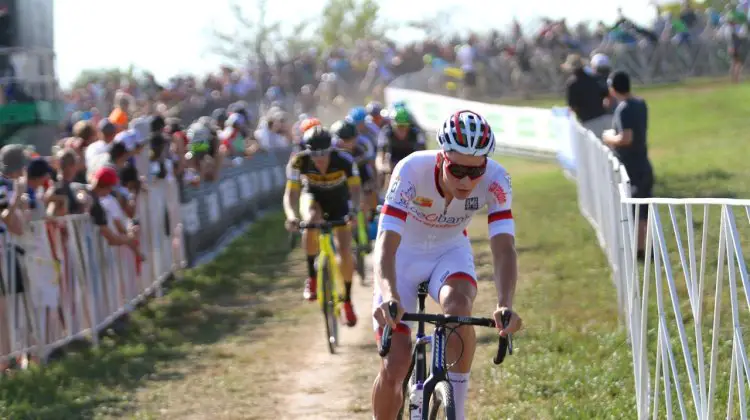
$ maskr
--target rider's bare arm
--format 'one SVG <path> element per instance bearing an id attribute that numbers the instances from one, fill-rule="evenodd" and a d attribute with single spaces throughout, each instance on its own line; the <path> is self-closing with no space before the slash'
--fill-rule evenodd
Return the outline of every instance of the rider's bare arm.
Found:
<path id="1" fill-rule="evenodd" d="M 514 236 L 507 234 L 499 234 L 494 236 L 490 240 L 490 244 L 493 257 L 494 269 L 494 280 L 497 292 L 498 306 L 501 307 L 512 308 L 517 278 L 517 255 L 515 245 Z"/>
<path id="2" fill-rule="evenodd" d="M 396 286 L 396 253 L 401 241 L 401 235 L 395 231 L 387 230 L 379 232 L 376 242 L 374 252 L 374 277 L 375 281 L 378 286 L 384 301 L 393 300 L 400 300 Z"/>
<path id="3" fill-rule="evenodd" d="M 515 232 L 515 226 L 511 209 L 512 199 L 511 176 L 504 171 L 495 176 L 488 189 L 488 227 L 494 266 L 494 280 L 496 287 L 499 307 L 512 308 L 513 299 L 517 278 L 517 257 L 514 238 Z"/>
<path id="4" fill-rule="evenodd" d="M 351 200 L 357 207 L 361 201 L 361 179 L 358 166 L 353 157 L 349 154 L 344 152 L 340 152 L 344 156 L 351 161 L 351 166 L 349 166 L 346 173 L 347 179 L 347 185 L 349 189 Z"/>
<path id="5" fill-rule="evenodd" d="M 292 220 L 299 219 L 299 210 L 300 192 L 301 186 L 300 181 L 299 160 L 297 156 L 293 156 L 289 162 L 286 169 L 287 177 L 287 181 L 283 199 L 283 207 L 287 220 Z"/>

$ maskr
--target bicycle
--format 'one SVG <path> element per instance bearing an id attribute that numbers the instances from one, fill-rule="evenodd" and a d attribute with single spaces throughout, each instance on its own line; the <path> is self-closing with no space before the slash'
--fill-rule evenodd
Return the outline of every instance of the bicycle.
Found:
<path id="1" fill-rule="evenodd" d="M 428 293 L 428 281 L 419 284 L 418 295 L 419 300 L 418 313 L 403 313 L 402 321 L 417 321 L 417 338 L 413 347 L 411 361 L 403 387 L 404 402 L 397 418 L 402 419 L 408 405 L 408 420 L 435 420 L 441 412 L 447 420 L 455 420 L 456 417 L 452 386 L 447 377 L 449 367 L 445 355 L 447 340 L 458 326 L 465 325 L 488 327 L 497 327 L 494 319 L 425 313 L 425 300 Z M 498 350 L 493 362 L 498 365 L 504 361 L 506 354 L 513 353 L 512 335 L 505 337 L 499 337 Z M 390 350 L 392 334 L 391 326 L 386 326 L 383 332 L 379 353 L 384 358 Z M 432 345 L 431 367 L 428 372 L 426 359 L 427 345 Z M 435 324 L 435 329 L 432 335 L 425 335 L 425 323 Z M 510 320 L 510 312 L 505 312 L 501 318 L 505 327 Z M 393 303 L 389 308 L 392 317 L 396 317 L 397 306 Z M 447 324 L 459 324 L 454 327 L 447 326 Z M 434 404 L 430 406 L 432 399 Z"/>
<path id="2" fill-rule="evenodd" d="M 366 286 L 365 273 L 365 255 L 369 253 L 369 236 L 367 230 L 367 222 L 364 213 L 361 209 L 357 214 L 357 229 L 353 232 L 355 248 L 354 246 L 356 261 L 357 273 L 360 278 L 360 283 L 362 286 Z"/>
<path id="3" fill-rule="evenodd" d="M 312 229 L 318 229 L 320 251 L 316 260 L 316 265 L 318 290 L 317 299 L 321 307 L 325 321 L 326 329 L 326 336 L 330 353 L 335 355 L 335 349 L 338 344 L 338 318 L 341 312 L 340 307 L 343 286 L 343 282 L 336 258 L 333 242 L 332 233 L 334 228 L 348 225 L 346 220 L 328 221 L 320 223 L 299 222 L 299 230 Z"/>

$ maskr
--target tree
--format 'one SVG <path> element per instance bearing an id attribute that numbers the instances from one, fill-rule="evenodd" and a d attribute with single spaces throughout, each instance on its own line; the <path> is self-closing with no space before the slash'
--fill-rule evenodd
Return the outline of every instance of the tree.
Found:
<path id="1" fill-rule="evenodd" d="M 349 47 L 353 46 L 356 40 L 383 36 L 385 28 L 380 26 L 378 20 L 380 7 L 375 0 L 329 0 L 322 12 L 320 29 L 319 33 L 321 46 L 325 48 L 336 46 Z"/>
<path id="2" fill-rule="evenodd" d="M 314 46 L 326 49 L 336 46 L 349 47 L 353 46 L 356 40 L 383 36 L 386 26 L 379 23 L 379 6 L 375 0 L 328 0 L 320 16 L 313 16 L 290 27 L 283 27 L 280 22 L 269 22 L 267 16 L 267 0 L 258 0 L 254 9 L 255 20 L 246 18 L 239 4 L 236 0 L 230 6 L 231 12 L 236 19 L 238 25 L 229 31 L 214 29 L 212 34 L 216 42 L 211 52 L 239 63 L 245 63 L 250 56 L 258 57 L 261 61 L 270 56 L 293 57 Z"/>
<path id="3" fill-rule="evenodd" d="M 284 32 L 279 32 L 274 39 L 275 51 L 277 55 L 283 55 L 291 57 L 297 56 L 313 47 L 316 47 L 318 43 L 309 33 L 311 28 L 310 21 L 306 20 L 292 26 L 288 33 Z"/>
<path id="4" fill-rule="evenodd" d="M 247 18 L 237 0 L 230 3 L 230 10 L 237 22 L 237 26 L 230 32 L 225 32 L 215 28 L 212 34 L 215 40 L 212 52 L 239 63 L 245 62 L 252 54 L 262 60 L 274 51 L 270 41 L 280 33 L 281 26 L 280 22 L 269 23 L 267 16 L 267 0 L 258 0 L 255 9 L 255 19 Z"/>
<path id="5" fill-rule="evenodd" d="M 446 31 L 446 28 L 452 28 L 451 21 L 458 7 L 452 7 L 452 8 L 441 10 L 431 17 L 410 21 L 406 23 L 406 26 L 423 31 L 426 37 L 438 39 L 452 35 Z"/>
<path id="6" fill-rule="evenodd" d="M 83 70 L 76 78 L 71 85 L 75 88 L 81 88 L 86 86 L 91 83 L 100 83 L 105 81 L 114 80 L 118 81 L 124 79 L 133 80 L 137 78 L 135 66 L 131 65 L 127 69 L 113 68 L 95 69 Z"/>

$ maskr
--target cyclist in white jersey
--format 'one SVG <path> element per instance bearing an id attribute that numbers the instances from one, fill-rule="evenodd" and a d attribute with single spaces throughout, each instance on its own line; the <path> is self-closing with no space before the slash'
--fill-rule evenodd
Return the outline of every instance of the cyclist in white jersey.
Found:
<path id="1" fill-rule="evenodd" d="M 396 417 L 403 399 L 402 384 L 410 364 L 411 348 L 410 326 L 399 322 L 403 312 L 416 312 L 418 284 L 429 280 L 429 293 L 447 315 L 470 316 L 477 290 L 473 253 L 466 229 L 475 213 L 486 206 L 488 210 L 488 227 L 494 267 L 494 278 L 497 294 L 497 307 L 491 310 L 498 325 L 502 326 L 501 316 L 508 310 L 512 314 L 506 329 L 499 328 L 499 334 L 504 336 L 521 329 L 521 318 L 511 310 L 517 277 L 516 253 L 514 243 L 514 224 L 511 208 L 512 196 L 510 175 L 500 164 L 489 158 L 495 148 L 495 139 L 487 120 L 472 111 L 459 111 L 449 117 L 436 136 L 441 149 L 414 152 L 400 161 L 394 168 L 382 212 L 374 253 L 374 325 L 380 338 L 384 325 L 390 325 L 397 334 L 393 335 L 390 353 L 383 361 L 373 387 L 373 411 L 376 419 L 392 419 Z M 470 370 L 476 342 L 473 326 L 462 326 L 449 338 L 446 359 L 457 362 L 450 370 L 448 376 L 453 387 L 457 418 L 463 419 Z M 391 318 L 387 306 L 396 301 L 399 311 L 395 319 Z"/>

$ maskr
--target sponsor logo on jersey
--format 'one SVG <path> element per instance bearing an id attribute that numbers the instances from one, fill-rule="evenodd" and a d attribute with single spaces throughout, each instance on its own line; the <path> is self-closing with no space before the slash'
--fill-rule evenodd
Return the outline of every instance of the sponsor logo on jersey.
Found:
<path id="1" fill-rule="evenodd" d="M 492 182 L 489 188 L 489 191 L 496 200 L 498 204 L 502 205 L 506 203 L 507 199 L 507 194 L 503 187 L 497 182 Z"/>
<path id="2" fill-rule="evenodd" d="M 424 207 L 431 207 L 433 204 L 433 200 L 429 198 L 420 196 L 416 196 L 413 201 L 417 206 Z"/>
<path id="3" fill-rule="evenodd" d="M 479 198 L 477 197 L 470 197 L 465 200 L 465 210 L 478 210 L 479 208 Z"/>
<path id="4" fill-rule="evenodd" d="M 398 202 L 401 206 L 407 207 L 416 197 L 416 188 L 413 183 L 407 181 L 406 183 L 400 191 Z"/>
<path id="5" fill-rule="evenodd" d="M 390 186 L 388 192 L 386 196 L 386 201 L 392 202 L 396 202 L 396 193 L 400 185 L 401 181 L 399 176 L 395 176 L 397 177 L 392 178 L 390 182 Z"/>
<path id="6" fill-rule="evenodd" d="M 410 213 L 416 220 L 428 226 L 440 228 L 449 228 L 461 225 L 471 219 L 472 214 L 465 214 L 462 216 L 456 216 L 446 215 L 441 212 L 435 213 L 430 213 L 426 212 L 412 203 L 409 207 Z"/>
<path id="7" fill-rule="evenodd" d="M 336 186 L 342 184 L 346 181 L 346 174 L 344 170 L 339 170 L 324 174 L 316 173 L 305 173 L 304 176 L 307 180 L 309 186 L 316 187 L 331 187 Z"/>

